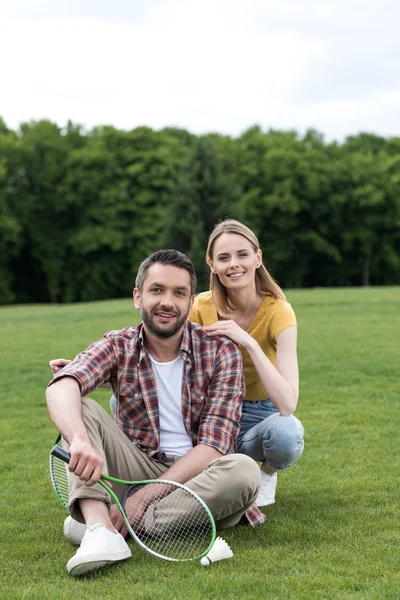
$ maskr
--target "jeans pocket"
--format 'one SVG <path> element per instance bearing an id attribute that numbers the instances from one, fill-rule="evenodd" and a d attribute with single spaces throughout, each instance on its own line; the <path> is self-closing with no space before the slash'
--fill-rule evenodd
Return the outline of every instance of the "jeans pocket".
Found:
<path id="1" fill-rule="evenodd" d="M 270 413 L 275 413 L 280 412 L 272 402 L 271 400 L 267 399 L 265 400 L 263 400 L 258 403 L 261 408 L 268 411 Z"/>

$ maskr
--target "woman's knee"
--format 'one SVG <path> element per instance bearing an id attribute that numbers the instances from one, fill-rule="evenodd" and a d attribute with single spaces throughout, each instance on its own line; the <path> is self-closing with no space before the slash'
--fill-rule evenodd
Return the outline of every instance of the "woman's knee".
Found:
<path id="1" fill-rule="evenodd" d="M 284 438 L 292 440 L 296 442 L 303 438 L 304 430 L 300 421 L 294 415 L 282 416 L 278 413 L 276 413 L 264 421 L 265 431 L 268 431 L 269 435 L 280 438 Z"/>
<path id="2" fill-rule="evenodd" d="M 277 469 L 283 469 L 287 468 L 301 456 L 304 446 L 304 438 L 303 440 L 304 430 L 302 424 L 294 415 L 286 416 L 281 416 L 279 413 L 271 416 L 263 422 L 261 434 L 265 458 Z"/>

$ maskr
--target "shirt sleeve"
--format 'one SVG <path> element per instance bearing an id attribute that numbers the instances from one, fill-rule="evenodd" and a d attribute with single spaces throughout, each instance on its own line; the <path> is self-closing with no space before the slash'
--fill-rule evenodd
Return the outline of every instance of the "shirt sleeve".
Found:
<path id="1" fill-rule="evenodd" d="M 198 443 L 212 446 L 224 455 L 236 451 L 236 441 L 239 431 L 239 426 L 245 389 L 242 358 L 239 347 L 234 343 L 226 338 L 221 338 L 221 343 L 218 349 L 213 377 L 210 383 L 206 402 L 199 426 Z"/>
<path id="2" fill-rule="evenodd" d="M 275 342 L 280 333 L 289 327 L 297 325 L 296 318 L 294 311 L 291 305 L 285 300 L 280 300 L 282 301 L 277 302 L 274 308 L 275 308 L 271 321 L 270 330 L 272 340 Z"/>
<path id="3" fill-rule="evenodd" d="M 81 395 L 85 396 L 89 394 L 105 381 L 110 379 L 112 373 L 116 371 L 117 363 L 114 348 L 111 337 L 105 337 L 89 346 L 86 350 L 77 355 L 74 360 L 55 375 L 48 385 L 49 386 L 64 377 L 71 377 L 78 382 L 80 389 Z"/>

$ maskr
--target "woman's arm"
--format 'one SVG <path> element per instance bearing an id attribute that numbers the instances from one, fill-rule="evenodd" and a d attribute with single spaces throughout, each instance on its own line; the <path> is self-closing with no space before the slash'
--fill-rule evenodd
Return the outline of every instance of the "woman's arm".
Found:
<path id="1" fill-rule="evenodd" d="M 277 336 L 276 368 L 264 353 L 257 341 L 232 320 L 218 322 L 210 326 L 204 327 L 209 335 L 225 335 L 247 350 L 268 397 L 278 409 L 283 417 L 293 413 L 297 406 L 299 391 L 299 378 L 297 356 L 297 327 L 291 326 Z"/>

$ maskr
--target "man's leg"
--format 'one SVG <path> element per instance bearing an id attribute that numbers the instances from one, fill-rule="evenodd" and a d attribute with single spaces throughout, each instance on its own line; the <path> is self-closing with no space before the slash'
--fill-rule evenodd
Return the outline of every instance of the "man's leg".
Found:
<path id="1" fill-rule="evenodd" d="M 198 494 L 208 506 L 214 517 L 218 529 L 225 529 L 236 525 L 254 502 L 260 486 L 260 471 L 258 466 L 252 459 L 240 454 L 229 454 L 211 462 L 208 468 L 188 483 L 187 486 Z"/>
<path id="2" fill-rule="evenodd" d="M 131 556 L 131 552 L 123 537 L 115 531 L 110 519 L 109 512 L 112 497 L 98 484 L 88 487 L 76 476 L 71 474 L 69 478 L 70 493 L 69 508 L 71 515 L 76 519 L 87 524 L 87 529 L 77 553 L 68 561 L 67 570 L 73 575 L 80 575 L 118 561 L 125 560 Z M 83 419 L 90 439 L 94 449 L 104 460 L 104 473 L 109 472 L 122 479 L 135 480 L 158 477 L 166 470 L 166 466 L 150 459 L 135 446 L 123 433 L 102 407 L 92 400 L 82 398 L 82 409 Z M 114 484 L 113 489 L 118 496 L 118 486 Z"/>
<path id="3" fill-rule="evenodd" d="M 83 419 L 91 442 L 94 449 L 104 459 L 104 473 L 112 475 L 121 479 L 132 480 L 137 480 L 157 478 L 166 470 L 167 466 L 149 458 L 146 454 L 142 452 L 128 439 L 115 422 L 99 404 L 89 398 L 82 398 L 82 409 Z M 76 476 L 72 474 L 69 478 L 69 508 L 71 516 L 77 521 L 85 522 L 81 509 L 82 499 L 98 500 L 109 507 L 111 503 L 111 496 L 98 484 L 88 487 Z M 116 484 L 113 484 L 113 490 L 118 496 L 122 488 Z"/>
<path id="4" fill-rule="evenodd" d="M 196 493 L 206 503 L 214 518 L 218 529 L 224 529 L 237 524 L 256 498 L 260 484 L 260 471 L 258 466 L 252 459 L 240 454 L 231 454 L 212 461 L 207 469 L 184 485 Z M 156 504 L 148 511 L 145 525 L 147 533 L 153 534 L 162 532 L 164 526 L 172 531 L 175 522 L 177 531 L 182 529 L 182 510 L 191 515 L 195 513 L 197 506 L 197 501 L 191 502 L 181 490 L 177 490 Z"/>

